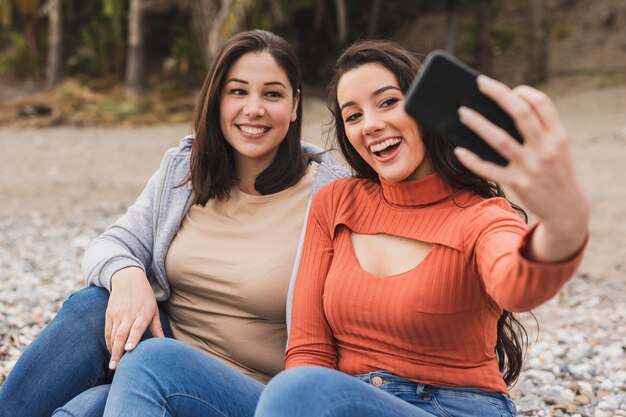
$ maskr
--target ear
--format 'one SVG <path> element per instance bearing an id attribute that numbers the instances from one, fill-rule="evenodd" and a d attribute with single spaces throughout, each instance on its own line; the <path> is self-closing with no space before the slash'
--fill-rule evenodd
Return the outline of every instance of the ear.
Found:
<path id="1" fill-rule="evenodd" d="M 299 105 L 300 99 L 300 91 L 298 88 L 295 95 L 294 94 L 293 106 L 290 119 L 291 122 L 295 122 L 297 118 L 297 110 Z"/>

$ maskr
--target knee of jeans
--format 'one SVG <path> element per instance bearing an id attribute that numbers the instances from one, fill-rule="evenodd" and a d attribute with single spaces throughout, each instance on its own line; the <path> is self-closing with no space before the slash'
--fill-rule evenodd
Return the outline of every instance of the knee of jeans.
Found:
<path id="1" fill-rule="evenodd" d="M 51 417 L 102 417 L 110 388 L 110 385 L 100 385 L 83 392 L 75 397 L 62 407 L 55 410 Z"/>
<path id="2" fill-rule="evenodd" d="M 280 373 L 271 380 L 263 391 L 258 403 L 255 417 L 279 417 L 296 415 L 306 417 L 319 411 L 318 406 L 326 401 L 334 389 L 332 385 L 336 382 L 334 376 L 345 375 L 327 368 L 309 366 L 288 369 Z"/>
<path id="3" fill-rule="evenodd" d="M 269 398 L 276 396 L 278 400 L 296 396 L 303 393 L 309 393 L 306 395 L 311 395 L 315 393 L 321 393 L 323 390 L 320 388 L 324 387 L 324 392 L 335 380 L 331 377 L 339 372 L 326 368 L 314 366 L 304 366 L 302 367 L 291 368 L 280 373 L 269 382 L 264 391 L 268 393 Z"/>
<path id="4" fill-rule="evenodd" d="M 156 368 L 167 363 L 169 358 L 177 356 L 177 349 L 182 343 L 173 339 L 165 338 L 152 338 L 143 340 L 130 352 L 123 355 L 116 371 L 118 373 L 124 370 L 135 368 L 152 369 Z"/>
<path id="5" fill-rule="evenodd" d="M 93 315 L 100 311 L 104 314 L 108 305 L 109 293 L 106 289 L 94 286 L 90 286 L 81 289 L 70 295 L 64 303 L 61 309 L 80 316 L 84 314 Z"/>

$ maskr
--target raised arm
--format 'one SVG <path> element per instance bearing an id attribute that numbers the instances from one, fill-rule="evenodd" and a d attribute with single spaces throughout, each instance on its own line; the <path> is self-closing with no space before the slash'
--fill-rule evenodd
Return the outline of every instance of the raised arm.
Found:
<path id="1" fill-rule="evenodd" d="M 568 137 L 553 103 L 547 95 L 529 86 L 521 86 L 512 90 L 503 84 L 482 75 L 477 80 L 481 92 L 490 97 L 512 116 L 518 129 L 526 141 L 522 146 L 501 129 L 473 110 L 463 107 L 459 111 L 461 121 L 483 138 L 510 162 L 505 168 L 482 160 L 467 150 L 458 148 L 454 151 L 463 164 L 482 177 L 495 181 L 511 189 L 528 209 L 535 213 L 539 220 L 539 224 L 524 249 L 524 255 L 530 260 L 547 263 L 564 261 L 576 254 L 584 244 L 588 233 L 589 203 L 577 179 L 569 147 Z"/>

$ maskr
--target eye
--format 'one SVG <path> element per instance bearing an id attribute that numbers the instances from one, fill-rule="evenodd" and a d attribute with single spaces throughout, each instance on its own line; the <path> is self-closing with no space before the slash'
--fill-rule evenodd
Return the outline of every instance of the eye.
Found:
<path id="1" fill-rule="evenodd" d="M 281 93 L 277 91 L 269 91 L 265 93 L 265 96 L 271 98 L 281 98 L 283 97 L 282 93 Z"/>
<path id="2" fill-rule="evenodd" d="M 238 88 L 234 88 L 230 90 L 229 89 L 229 93 L 236 96 L 241 96 L 246 95 L 246 91 L 244 89 Z"/>
<path id="3" fill-rule="evenodd" d="M 381 103 L 380 107 L 384 108 L 386 107 L 390 107 L 397 103 L 399 100 L 400 102 L 399 98 L 395 97 L 392 97 L 385 100 Z"/>
<path id="4" fill-rule="evenodd" d="M 361 117 L 361 113 L 357 112 L 355 112 L 347 115 L 344 120 L 344 123 L 348 123 L 356 121 Z"/>

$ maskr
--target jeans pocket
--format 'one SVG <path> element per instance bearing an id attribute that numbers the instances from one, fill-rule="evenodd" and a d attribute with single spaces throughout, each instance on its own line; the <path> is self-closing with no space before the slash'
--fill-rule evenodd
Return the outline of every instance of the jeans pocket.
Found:
<path id="1" fill-rule="evenodd" d="M 434 407 L 445 417 L 511 417 L 515 415 L 511 410 L 515 408 L 512 402 L 503 396 L 494 396 L 487 394 L 459 390 L 458 392 L 450 391 L 441 391 L 433 392 L 432 398 Z"/>

